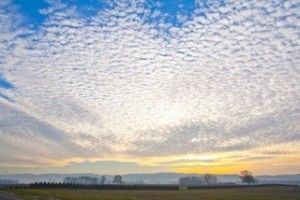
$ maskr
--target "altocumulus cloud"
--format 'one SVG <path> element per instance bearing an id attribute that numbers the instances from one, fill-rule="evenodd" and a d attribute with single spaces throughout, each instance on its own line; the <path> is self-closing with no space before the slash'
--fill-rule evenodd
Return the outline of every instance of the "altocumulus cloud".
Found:
<path id="1" fill-rule="evenodd" d="M 91 158 L 104 156 L 125 155 L 134 157 L 167 155 L 198 154 L 209 152 L 230 152 L 284 144 L 282 148 L 299 145 L 299 87 L 300 47 L 299 43 L 300 29 L 300 4 L 299 0 L 279 1 L 208 1 L 205 7 L 202 1 L 195 1 L 195 6 L 189 15 L 178 9 L 177 17 L 181 25 L 169 23 L 163 20 L 164 13 L 148 9 L 145 1 L 111 1 L 110 5 L 89 16 L 83 16 L 78 7 L 58 1 L 48 1 L 49 6 L 39 11 L 45 16 L 45 21 L 36 28 L 22 25 L 23 16 L 11 1 L 1 1 L 0 8 L 0 75 L 15 87 L 8 89 L 0 88 L 0 93 L 8 98 L 0 97 L 0 112 L 1 162 L 8 165 L 34 157 L 41 163 L 77 157 Z M 149 20 L 162 16 L 156 23 Z"/>

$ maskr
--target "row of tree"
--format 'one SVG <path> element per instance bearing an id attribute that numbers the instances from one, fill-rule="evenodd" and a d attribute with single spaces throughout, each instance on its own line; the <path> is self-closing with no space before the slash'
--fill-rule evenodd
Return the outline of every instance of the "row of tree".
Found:
<path id="1" fill-rule="evenodd" d="M 184 186 L 192 186 L 209 185 L 213 185 L 217 184 L 217 177 L 211 174 L 206 174 L 202 177 L 191 176 L 185 177 L 181 177 L 179 180 L 179 185 Z"/>
<path id="2" fill-rule="evenodd" d="M 122 176 L 118 175 L 115 175 L 112 180 L 108 180 L 105 176 L 101 176 L 98 180 L 98 178 L 86 176 L 74 177 L 66 177 L 63 181 L 63 183 L 70 184 L 88 185 L 109 184 L 124 184 L 124 181 L 122 180 Z M 179 185 L 186 186 L 208 185 L 216 185 L 218 182 L 217 177 L 211 174 L 206 174 L 202 177 L 196 176 L 181 177 L 179 180 Z M 241 172 L 240 177 L 243 183 L 245 183 L 250 184 L 255 182 L 255 180 L 251 172 L 246 170 Z"/>
<path id="3" fill-rule="evenodd" d="M 192 186 L 211 185 L 216 185 L 218 182 L 217 177 L 211 174 L 205 174 L 203 177 L 195 176 L 181 177 L 179 181 L 179 185 L 184 186 Z M 251 172 L 246 170 L 242 171 L 239 177 L 241 178 L 242 182 L 242 183 L 251 184 L 256 182 Z"/>
<path id="4" fill-rule="evenodd" d="M 65 177 L 63 181 L 63 183 L 73 184 L 88 185 L 106 184 L 123 184 L 122 176 L 119 175 L 115 175 L 112 181 L 110 181 L 105 177 L 107 176 L 101 176 L 101 178 L 100 179 L 93 177 L 86 176 L 74 177 Z"/>

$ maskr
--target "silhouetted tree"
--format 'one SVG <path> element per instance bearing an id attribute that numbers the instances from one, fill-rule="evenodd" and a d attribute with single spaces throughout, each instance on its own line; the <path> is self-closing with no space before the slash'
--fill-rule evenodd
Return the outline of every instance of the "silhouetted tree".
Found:
<path id="1" fill-rule="evenodd" d="M 82 176 L 80 177 L 65 177 L 63 181 L 65 183 L 77 184 L 86 185 L 94 185 L 98 183 L 98 179 L 93 177 L 86 176 Z"/>
<path id="2" fill-rule="evenodd" d="M 204 184 L 209 185 L 215 185 L 217 182 L 217 177 L 211 174 L 205 174 L 203 178 L 204 180 Z"/>
<path id="3" fill-rule="evenodd" d="M 200 177 L 191 176 L 189 177 L 181 177 L 179 180 L 179 184 L 182 186 L 196 186 L 203 185 L 204 183 L 202 178 Z"/>
<path id="4" fill-rule="evenodd" d="M 104 176 L 101 176 L 99 183 L 101 184 L 105 184 L 107 180 L 106 177 L 107 176 L 102 175 Z"/>
<path id="5" fill-rule="evenodd" d="M 113 182 L 113 183 L 118 184 L 122 184 L 123 183 L 122 180 L 122 176 L 118 175 L 116 175 L 115 177 L 114 175 Z"/>
<path id="6" fill-rule="evenodd" d="M 255 182 L 255 180 L 251 172 L 247 170 L 243 170 L 245 171 L 241 171 L 241 173 L 240 177 L 243 183 L 245 183 L 250 184 Z"/>

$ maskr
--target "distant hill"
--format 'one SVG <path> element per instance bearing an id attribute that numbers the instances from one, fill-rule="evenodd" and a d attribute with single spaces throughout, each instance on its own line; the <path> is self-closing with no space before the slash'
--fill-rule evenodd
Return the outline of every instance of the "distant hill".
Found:
<path id="1" fill-rule="evenodd" d="M 143 174 L 130 174 L 122 175 L 123 179 L 126 183 L 136 183 L 157 184 L 177 184 L 180 177 L 189 176 L 203 176 L 200 174 L 195 174 L 173 173 L 147 173 Z M 80 173 L 76 174 L 18 174 L 0 175 L 0 179 L 10 180 L 14 180 L 20 183 L 45 182 L 62 182 L 64 178 L 68 176 L 71 177 L 87 176 L 99 178 L 103 175 L 88 173 Z M 268 183 L 293 184 L 300 185 L 300 174 L 293 175 L 286 175 L 264 176 L 256 176 L 255 178 L 261 183 Z M 241 183 L 239 176 L 234 174 L 225 174 L 223 175 L 217 175 L 218 182 L 229 183 Z M 107 175 L 107 180 L 112 180 L 113 176 Z"/>

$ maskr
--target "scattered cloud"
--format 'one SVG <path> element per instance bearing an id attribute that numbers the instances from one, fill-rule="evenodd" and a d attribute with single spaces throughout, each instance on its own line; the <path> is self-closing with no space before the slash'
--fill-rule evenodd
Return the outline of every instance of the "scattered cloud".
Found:
<path id="1" fill-rule="evenodd" d="M 1 164 L 12 165 L 16 162 L 32 162 L 32 155 L 43 164 L 45 156 L 52 160 L 66 160 L 72 157 L 93 157 L 125 155 L 133 157 L 178 155 L 226 152 L 249 151 L 272 145 L 279 145 L 283 147 L 274 151 L 287 151 L 295 145 L 299 145 L 299 105 L 300 83 L 299 4 L 298 0 L 282 1 L 208 1 L 204 6 L 203 1 L 198 1 L 186 10 L 185 5 L 181 5 L 171 14 L 176 23 L 169 22 L 163 5 L 155 4 L 154 9 L 147 7 L 145 1 L 114 1 L 88 16 L 83 16 L 79 6 L 66 4 L 62 1 L 48 1 L 47 7 L 39 10 L 45 19 L 37 26 L 32 27 L 21 24 L 25 17 L 10 0 L 0 2 L 0 134 Z M 3 83 L 14 87 L 3 87 Z"/>
<path id="2" fill-rule="evenodd" d="M 254 161 L 261 160 L 265 160 L 273 158 L 274 157 L 268 156 L 258 156 L 254 157 L 249 157 L 241 159 L 240 161 L 251 161 L 256 160 Z"/>
<path id="3" fill-rule="evenodd" d="M 230 152 L 255 149 L 276 144 L 280 144 L 282 145 L 291 142 L 299 142 L 300 136 L 298 130 L 299 113 L 296 109 L 295 111 L 277 113 L 277 116 L 267 116 L 250 120 L 237 126 L 232 126 L 231 123 L 209 123 L 197 122 L 171 127 L 164 127 L 160 129 L 156 129 L 142 132 L 141 137 L 137 139 L 129 153 L 142 155 L 143 156 L 170 154 L 174 155 L 179 155 L 189 153 L 193 153 Z"/>

